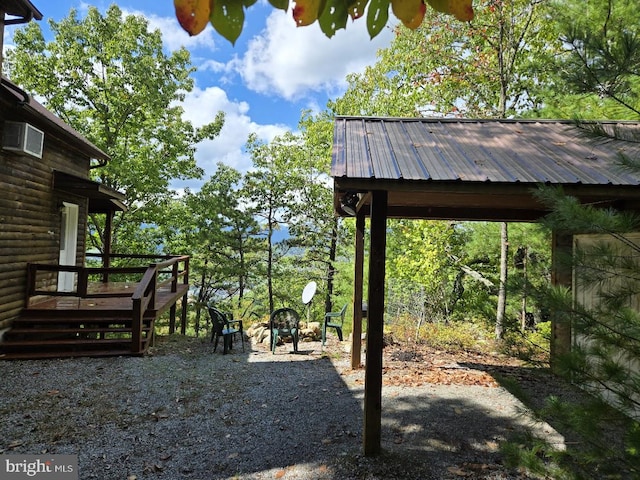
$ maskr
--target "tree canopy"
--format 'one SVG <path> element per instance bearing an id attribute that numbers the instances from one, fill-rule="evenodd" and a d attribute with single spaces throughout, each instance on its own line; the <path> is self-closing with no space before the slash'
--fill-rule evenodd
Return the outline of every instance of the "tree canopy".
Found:
<path id="1" fill-rule="evenodd" d="M 367 28 L 371 38 L 379 34 L 388 22 L 390 5 L 393 13 L 405 26 L 414 29 L 421 24 L 427 10 L 426 4 L 421 0 L 296 0 L 292 10 L 293 20 L 297 26 L 307 26 L 317 22 L 325 35 L 330 38 L 337 30 L 346 28 L 348 18 L 356 20 L 366 15 Z M 174 0 L 176 16 L 182 27 L 191 35 L 198 35 L 210 23 L 217 32 L 233 44 L 243 30 L 246 9 L 255 4 L 257 0 L 215 0 Z M 475 16 L 471 0 L 426 0 L 430 7 L 437 11 L 451 15 L 461 21 L 470 21 Z M 288 10 L 289 0 L 268 0 L 275 9 Z"/>
<path id="2" fill-rule="evenodd" d="M 461 116 L 469 118 L 503 118 L 520 114 L 525 111 L 539 108 L 543 102 L 543 88 L 549 84 L 554 58 L 561 51 L 554 24 L 547 19 L 551 13 L 547 4 L 532 0 L 514 0 L 510 2 L 483 2 L 478 8 L 473 23 L 449 23 L 446 16 L 433 12 L 428 12 L 419 28 L 412 30 L 399 26 L 390 46 L 378 52 L 378 61 L 360 74 L 352 74 L 347 77 L 349 88 L 331 107 L 339 114 L 402 116 Z"/>
<path id="3" fill-rule="evenodd" d="M 141 237 L 154 234 L 153 229 L 139 230 L 140 224 L 159 224 L 158 217 L 163 215 L 164 205 L 173 195 L 169 187 L 171 180 L 201 177 L 202 171 L 194 161 L 195 145 L 202 140 L 215 137 L 222 127 L 224 115 L 219 112 L 210 124 L 197 128 L 183 118 L 183 110 L 179 103 L 193 86 L 189 53 L 183 48 L 168 55 L 163 52 L 160 30 L 150 31 L 146 19 L 133 15 L 125 16 L 117 6 L 111 5 L 103 16 L 94 6 L 89 8 L 86 17 L 80 19 L 74 9 L 61 22 L 49 21 L 54 38 L 47 43 L 39 25 L 34 22 L 15 32 L 15 47 L 7 55 L 9 73 L 14 80 L 30 91 L 43 97 L 45 106 L 111 156 L 112 160 L 103 168 L 92 170 L 102 183 L 125 193 L 130 210 L 116 220 L 113 246 L 121 251 L 143 251 L 153 247 L 142 248 Z M 92 237 L 95 247 L 101 248 L 99 234 Z M 101 231 L 97 224 L 92 232 Z M 126 238 L 126 246 L 121 243 Z"/>
<path id="4" fill-rule="evenodd" d="M 567 1 L 556 7 L 556 17 L 565 51 L 559 58 L 559 67 L 557 71 L 561 81 L 554 83 L 554 96 L 569 95 L 569 101 L 563 103 L 572 116 L 583 118 L 609 118 L 637 120 L 640 115 L 640 39 L 637 26 L 640 21 L 640 13 L 634 0 L 604 0 L 585 2 Z M 576 109 L 575 102 L 576 96 L 582 100 L 581 105 Z"/>

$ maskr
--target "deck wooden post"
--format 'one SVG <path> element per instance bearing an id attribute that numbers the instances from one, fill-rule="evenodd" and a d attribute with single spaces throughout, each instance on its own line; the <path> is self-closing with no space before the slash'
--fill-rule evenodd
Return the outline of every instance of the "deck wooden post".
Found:
<path id="1" fill-rule="evenodd" d="M 142 305 L 142 301 L 140 299 L 136 299 L 133 301 L 132 324 L 132 333 L 131 352 L 136 354 L 141 352 L 142 334 L 143 317 L 144 313 Z"/>
<path id="2" fill-rule="evenodd" d="M 171 334 L 175 333 L 176 319 L 176 315 L 177 307 L 175 302 L 170 308 L 170 316 L 169 333 Z M 178 275 L 179 270 L 178 269 L 178 261 L 172 265 L 172 274 L 171 291 L 173 292 L 177 291 Z"/>
<path id="3" fill-rule="evenodd" d="M 364 243 L 365 215 L 361 212 L 356 215 L 355 250 L 354 287 L 353 321 L 351 353 L 351 365 L 352 369 L 358 369 L 361 365 L 361 354 L 362 320 L 363 290 L 364 252 Z"/>
<path id="4" fill-rule="evenodd" d="M 181 334 L 186 336 L 187 320 L 188 298 L 188 288 L 182 298 L 181 323 Z M 184 266 L 183 283 L 188 286 L 189 278 L 189 257 L 184 258 Z"/>
<path id="5" fill-rule="evenodd" d="M 169 314 L 170 318 L 169 325 L 169 334 L 174 334 L 176 329 L 176 303 L 174 303 L 170 308 L 170 312 Z"/>
<path id="6" fill-rule="evenodd" d="M 181 333 L 182 335 L 186 335 L 187 325 L 187 319 L 188 299 L 188 295 L 186 292 L 185 294 L 182 298 L 181 307 L 182 305 L 181 314 Z"/>
<path id="7" fill-rule="evenodd" d="M 381 450 L 381 412 L 382 390 L 382 352 L 383 348 L 384 298 L 387 210 L 387 191 L 382 191 L 372 191 L 370 239 L 369 284 L 368 294 L 367 355 L 365 373 L 364 406 L 364 426 L 363 439 L 365 456 L 373 456 L 379 454 Z"/>
<path id="8" fill-rule="evenodd" d="M 106 213 L 105 227 L 104 232 L 103 255 L 103 267 L 107 269 L 110 268 L 111 264 L 112 233 L 114 213 L 113 211 Z M 109 275 L 108 271 L 103 272 L 103 277 L 102 281 L 105 283 L 109 283 Z"/>

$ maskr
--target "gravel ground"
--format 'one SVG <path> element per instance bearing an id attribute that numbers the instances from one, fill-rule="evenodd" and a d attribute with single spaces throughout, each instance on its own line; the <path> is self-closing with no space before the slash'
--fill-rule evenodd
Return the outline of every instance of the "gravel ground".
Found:
<path id="1" fill-rule="evenodd" d="M 349 357 L 332 337 L 324 350 L 318 342 L 302 343 L 298 356 L 290 353 L 291 345 L 278 346 L 274 355 L 261 345 L 248 345 L 244 353 L 236 346 L 232 354 L 224 355 L 203 340 L 175 338 L 163 341 L 146 357 L 0 362 L 0 454 L 78 454 L 80 479 L 122 480 L 185 479 L 338 479 L 532 479 L 523 472 L 508 470 L 502 463 L 498 445 L 512 434 L 531 427 L 561 445 L 564 440 L 547 424 L 532 422 L 519 401 L 496 383 L 481 369 L 459 363 L 441 365 L 440 372 L 452 371 L 451 378 L 463 378 L 464 385 L 449 384 L 440 373 L 437 383 L 425 376 L 425 358 L 418 362 L 400 358 L 385 360 L 382 414 L 382 455 L 371 459 L 362 455 L 364 371 L 349 369 Z"/>

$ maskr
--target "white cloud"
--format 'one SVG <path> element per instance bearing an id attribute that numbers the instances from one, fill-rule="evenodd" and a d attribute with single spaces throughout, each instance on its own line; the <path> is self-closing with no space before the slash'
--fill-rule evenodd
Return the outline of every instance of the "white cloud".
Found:
<path id="1" fill-rule="evenodd" d="M 291 129 L 284 125 L 261 125 L 252 121 L 249 115 L 249 105 L 245 102 L 235 102 L 230 100 L 225 91 L 218 87 L 213 86 L 202 89 L 196 87 L 192 92 L 188 93 L 182 105 L 185 111 L 185 118 L 189 120 L 196 126 L 200 126 L 213 120 L 219 110 L 225 112 L 225 123 L 219 136 L 212 140 L 205 141 L 198 145 L 196 155 L 197 164 L 205 170 L 205 178 L 210 177 L 219 161 L 243 172 L 247 171 L 251 166 L 251 160 L 244 150 L 249 134 L 254 133 L 262 140 L 268 142 L 276 136 L 284 133 Z"/>
<path id="2" fill-rule="evenodd" d="M 353 22 L 349 21 L 346 29 L 340 30 L 330 39 L 326 37 L 317 24 L 299 28 L 295 25 L 290 12 L 275 11 L 270 14 L 266 23 L 266 28 L 249 42 L 248 49 L 244 54 L 233 61 L 232 66 L 241 76 L 249 88 L 257 92 L 276 94 L 288 100 L 297 100 L 307 91 L 323 91 L 331 94 L 345 88 L 345 78 L 348 73 L 362 72 L 366 66 L 374 63 L 377 50 L 388 46 L 393 36 L 392 28 L 385 28 L 378 36 L 371 40 L 366 29 L 366 19 L 361 18 Z"/>
<path id="3" fill-rule="evenodd" d="M 123 10 L 123 14 L 141 16 L 145 17 L 148 22 L 150 31 L 158 29 L 162 34 L 163 43 L 169 51 L 174 51 L 184 47 L 191 51 L 197 48 L 203 48 L 214 51 L 216 47 L 213 29 L 209 27 L 198 35 L 192 36 L 182 29 L 175 16 L 161 16 L 151 13 L 134 10 Z"/>

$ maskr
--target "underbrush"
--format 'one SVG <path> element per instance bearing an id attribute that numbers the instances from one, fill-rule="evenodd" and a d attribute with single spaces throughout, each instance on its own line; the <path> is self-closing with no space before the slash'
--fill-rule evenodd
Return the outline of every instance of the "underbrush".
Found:
<path id="1" fill-rule="evenodd" d="M 549 345 L 551 333 L 550 322 L 540 323 L 534 329 L 523 332 L 515 328 L 506 330 L 503 339 L 499 341 L 495 340 L 493 327 L 485 322 L 465 321 L 431 322 L 424 323 L 417 329 L 417 320 L 407 317 L 401 317 L 389 322 L 385 327 L 385 332 L 398 342 L 419 344 L 436 349 L 450 352 L 465 351 L 472 351 L 483 353 L 498 352 L 507 356 L 520 359 L 532 364 L 547 366 L 549 358 Z"/>
<path id="2" fill-rule="evenodd" d="M 509 356 L 520 359 L 532 364 L 543 365 L 547 365 L 549 361 L 551 334 L 551 322 L 543 322 L 537 324 L 534 330 L 527 330 L 523 332 L 518 329 L 507 330 L 500 345 L 500 352 Z"/>
<path id="3" fill-rule="evenodd" d="M 393 338 L 400 342 L 417 343 L 436 349 L 452 352 L 461 351 L 491 351 L 495 349 L 495 343 L 491 337 L 491 332 L 478 323 L 457 321 L 445 322 L 431 322 L 422 324 L 420 328 L 416 328 L 416 322 L 409 318 L 399 318 L 388 324 L 385 329 Z"/>

